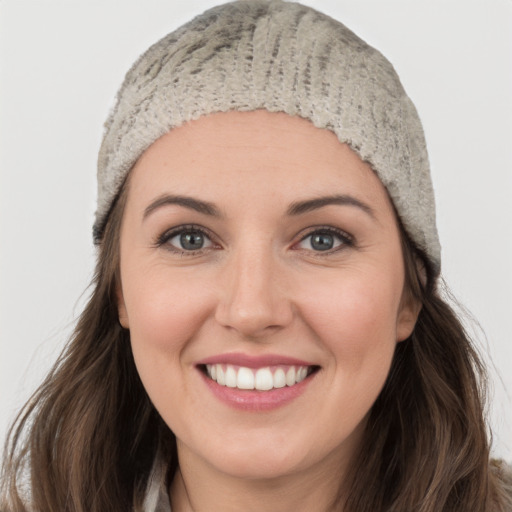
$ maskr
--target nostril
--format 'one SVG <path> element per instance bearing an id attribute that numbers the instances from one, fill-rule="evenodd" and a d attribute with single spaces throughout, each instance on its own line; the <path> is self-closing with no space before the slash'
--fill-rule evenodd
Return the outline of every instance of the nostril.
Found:
<path id="1" fill-rule="evenodd" d="M 215 316 L 218 323 L 225 327 L 237 331 L 247 338 L 258 338 L 279 330 L 289 325 L 293 317 L 291 305 L 287 298 L 281 297 L 268 298 L 263 297 L 258 300 L 254 295 L 250 301 L 250 297 L 242 297 L 239 295 L 223 303 L 219 304 Z"/>

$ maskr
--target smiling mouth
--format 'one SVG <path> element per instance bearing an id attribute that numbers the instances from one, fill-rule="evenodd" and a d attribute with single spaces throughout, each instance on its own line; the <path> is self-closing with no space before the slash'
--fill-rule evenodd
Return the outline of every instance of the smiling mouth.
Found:
<path id="1" fill-rule="evenodd" d="M 319 366 L 286 365 L 268 366 L 256 369 L 247 367 L 228 364 L 205 364 L 200 366 L 204 374 L 221 386 L 243 390 L 269 391 L 275 389 L 295 386 L 317 371 Z"/>

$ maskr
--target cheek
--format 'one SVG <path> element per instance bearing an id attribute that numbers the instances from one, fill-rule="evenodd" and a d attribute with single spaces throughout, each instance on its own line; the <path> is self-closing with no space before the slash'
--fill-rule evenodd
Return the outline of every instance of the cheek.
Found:
<path id="1" fill-rule="evenodd" d="M 336 287 L 330 287 L 331 293 L 320 300 L 308 302 L 308 322 L 314 330 L 320 343 L 329 351 L 332 365 L 328 365 L 327 376 L 331 393 L 331 406 L 333 410 L 343 410 L 343 423 L 339 418 L 335 419 L 344 433 L 354 430 L 368 413 L 381 391 L 388 376 L 396 345 L 396 320 L 399 298 L 394 287 L 382 282 L 378 287 L 373 286 L 372 280 L 352 279 L 347 278 Z"/>
<path id="2" fill-rule="evenodd" d="M 190 278 L 180 278 L 161 268 L 141 273 L 132 273 L 133 279 L 126 277 L 123 282 L 123 292 L 130 324 L 129 328 L 132 350 L 136 367 L 143 385 L 151 400 L 168 425 L 174 430 L 181 420 L 173 411 L 184 411 L 194 405 L 190 400 L 189 383 L 183 376 L 187 374 L 187 361 L 190 365 L 190 359 L 187 355 L 187 349 L 195 338 L 202 323 L 211 308 L 211 300 L 202 283 Z"/>
<path id="3" fill-rule="evenodd" d="M 309 325 L 313 328 L 320 340 L 333 355 L 337 365 L 342 366 L 346 372 L 363 377 L 368 375 L 370 366 L 373 371 L 386 371 L 396 344 L 396 326 L 400 296 L 400 282 L 395 283 L 392 279 L 374 279 L 369 271 L 366 275 L 356 274 L 351 275 L 347 274 L 337 282 L 332 280 L 323 287 L 319 281 L 311 286 L 318 286 L 304 303 L 302 309 Z"/>
<path id="4" fill-rule="evenodd" d="M 132 281 L 128 278 L 123 281 L 123 294 L 125 298 L 127 312 L 130 324 L 130 333 L 134 354 L 139 359 L 158 359 L 162 356 L 171 357 L 177 357 L 194 335 L 197 328 L 211 308 L 211 300 L 200 280 L 178 277 L 174 274 L 156 268 L 142 273 L 134 272 Z"/>

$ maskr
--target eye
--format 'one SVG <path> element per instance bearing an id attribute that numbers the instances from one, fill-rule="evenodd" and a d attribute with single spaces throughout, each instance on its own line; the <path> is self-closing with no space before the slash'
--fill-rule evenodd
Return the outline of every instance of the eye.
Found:
<path id="1" fill-rule="evenodd" d="M 192 253 L 213 247 L 213 242 L 206 232 L 201 228 L 193 226 L 182 226 L 166 232 L 158 239 L 157 245 L 166 247 L 175 252 L 182 253 Z"/>
<path id="2" fill-rule="evenodd" d="M 209 244 L 211 245 L 211 241 L 202 233 L 198 231 L 187 231 L 189 232 L 184 232 L 171 238 L 169 241 L 171 244 L 187 251 L 191 251 L 198 250 L 203 248 Z"/>
<path id="3" fill-rule="evenodd" d="M 322 229 L 317 229 L 309 233 L 304 237 L 301 240 L 297 245 L 298 248 L 318 252 L 322 252 L 335 251 L 345 246 L 353 246 L 353 239 L 348 234 L 334 228 L 320 228 Z"/>

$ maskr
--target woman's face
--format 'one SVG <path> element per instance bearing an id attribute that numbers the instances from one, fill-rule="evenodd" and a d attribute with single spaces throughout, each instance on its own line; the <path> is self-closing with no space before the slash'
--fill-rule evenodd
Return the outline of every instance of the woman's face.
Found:
<path id="1" fill-rule="evenodd" d="M 358 445 L 368 412 L 386 381 L 396 343 L 409 336 L 416 320 L 418 306 L 405 299 L 403 258 L 396 219 L 386 191 L 368 165 L 329 131 L 314 127 L 310 122 L 283 114 L 256 111 L 213 114 L 174 130 L 155 142 L 141 157 L 131 173 L 121 235 L 121 285 L 118 292 L 120 321 L 130 332 L 136 366 L 150 399 L 177 438 L 180 460 L 199 463 L 225 474 L 251 478 L 269 478 L 317 468 L 323 471 L 343 467 Z"/>

